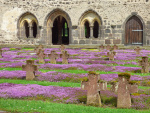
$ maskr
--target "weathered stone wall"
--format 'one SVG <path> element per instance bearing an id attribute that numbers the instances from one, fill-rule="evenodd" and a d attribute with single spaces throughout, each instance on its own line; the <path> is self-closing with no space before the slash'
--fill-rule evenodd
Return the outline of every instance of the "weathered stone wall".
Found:
<path id="1" fill-rule="evenodd" d="M 143 33 L 143 41 L 144 45 L 148 44 L 149 46 L 150 42 L 150 4 L 149 0 L 1 0 L 0 3 L 0 43 L 34 44 L 39 43 L 41 39 L 46 41 L 42 43 L 45 43 L 48 38 L 46 32 L 47 27 L 46 24 L 45 24 L 50 13 L 56 9 L 60 9 L 64 11 L 69 15 L 72 26 L 71 31 L 71 39 L 70 44 L 120 44 L 124 44 L 125 32 L 125 24 L 128 19 L 133 15 L 135 15 L 140 18 L 143 24 L 144 29 Z M 101 26 L 100 37 L 97 39 L 88 39 L 84 38 L 80 39 L 79 36 L 79 31 L 80 33 L 79 27 L 81 17 L 89 10 L 91 10 L 100 16 L 101 20 L 100 20 L 102 25 Z M 40 36 L 36 39 L 34 41 L 28 40 L 22 40 L 18 39 L 18 34 L 17 36 L 18 28 L 18 22 L 21 16 L 27 12 L 29 12 L 33 14 L 37 19 L 39 28 Z"/>

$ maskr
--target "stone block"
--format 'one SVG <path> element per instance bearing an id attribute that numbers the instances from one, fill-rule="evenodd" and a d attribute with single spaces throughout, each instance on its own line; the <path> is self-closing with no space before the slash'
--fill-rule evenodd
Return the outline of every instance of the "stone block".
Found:
<path id="1" fill-rule="evenodd" d="M 110 33 L 111 32 L 110 29 L 106 29 L 105 32 L 106 33 Z"/>
<path id="2" fill-rule="evenodd" d="M 92 44 L 97 44 L 97 41 L 92 41 Z"/>
<path id="3" fill-rule="evenodd" d="M 74 40 L 74 44 L 78 44 L 78 40 Z"/>
<path id="4" fill-rule="evenodd" d="M 105 44 L 111 44 L 111 43 L 110 39 L 105 39 Z"/>
<path id="5" fill-rule="evenodd" d="M 85 44 L 85 41 L 84 40 L 80 40 L 79 43 L 80 44 Z"/>
<path id="6" fill-rule="evenodd" d="M 119 39 L 114 39 L 113 42 L 113 44 L 120 44 L 121 42 L 121 40 Z"/>

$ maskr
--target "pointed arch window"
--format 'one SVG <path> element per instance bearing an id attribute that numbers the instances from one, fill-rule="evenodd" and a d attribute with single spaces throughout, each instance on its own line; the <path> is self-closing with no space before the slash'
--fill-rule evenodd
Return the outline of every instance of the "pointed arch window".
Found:
<path id="1" fill-rule="evenodd" d="M 34 22 L 32 23 L 33 31 L 33 37 L 36 38 L 37 34 L 37 26 L 36 22 Z"/>
<path id="2" fill-rule="evenodd" d="M 27 21 L 24 22 L 25 35 L 28 39 L 29 37 L 29 25 Z"/>
<path id="3" fill-rule="evenodd" d="M 88 38 L 90 37 L 90 29 L 89 22 L 87 20 L 84 25 L 85 31 L 85 37 Z"/>
<path id="4" fill-rule="evenodd" d="M 98 38 L 99 30 L 99 25 L 97 21 L 94 22 L 93 34 L 94 38 Z"/>

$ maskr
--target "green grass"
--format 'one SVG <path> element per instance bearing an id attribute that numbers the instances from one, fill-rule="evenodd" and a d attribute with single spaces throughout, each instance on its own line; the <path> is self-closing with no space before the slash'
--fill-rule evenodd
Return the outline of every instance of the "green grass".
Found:
<path id="1" fill-rule="evenodd" d="M 37 101 L 33 100 L 32 101 L 13 99 L 5 99 L 1 98 L 0 101 L 0 109 L 7 111 L 10 111 L 11 113 L 15 112 L 19 112 L 24 113 L 22 112 L 27 112 L 34 113 L 32 112 L 53 113 L 150 113 L 150 110 L 141 110 L 127 109 L 117 109 L 107 108 L 103 108 L 88 106 L 79 105 L 71 104 L 54 103 L 45 101 L 46 102 L 41 101 Z"/>
<path id="2" fill-rule="evenodd" d="M 13 71 L 22 70 L 22 68 L 12 68 L 8 67 L 6 68 L 0 68 L 0 70 Z"/>
<path id="3" fill-rule="evenodd" d="M 43 72 L 43 73 L 51 71 L 63 72 L 64 73 L 72 73 L 79 74 L 84 73 L 88 73 L 88 71 L 82 70 L 62 70 L 58 69 L 52 70 L 43 69 L 39 69 L 39 71 Z"/>
<path id="4" fill-rule="evenodd" d="M 44 86 L 48 86 L 51 85 L 55 86 L 68 87 L 81 87 L 81 84 L 79 83 L 63 82 L 55 82 L 41 81 L 34 81 L 20 80 L 19 80 L 5 79 L 0 79 L 0 83 L 7 83 L 20 84 L 36 84 Z"/>
<path id="5" fill-rule="evenodd" d="M 138 86 L 139 89 L 150 89 L 150 87 L 142 86 Z"/>

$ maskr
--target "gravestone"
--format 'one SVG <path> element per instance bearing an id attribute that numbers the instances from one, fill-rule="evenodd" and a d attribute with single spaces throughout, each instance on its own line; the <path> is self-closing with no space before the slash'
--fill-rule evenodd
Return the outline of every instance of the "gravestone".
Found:
<path id="1" fill-rule="evenodd" d="M 135 50 L 137 55 L 141 54 L 140 53 L 140 49 L 141 50 L 139 46 L 134 49 Z"/>
<path id="2" fill-rule="evenodd" d="M 4 57 L 2 55 L 2 50 L 0 48 L 0 58 Z"/>
<path id="3" fill-rule="evenodd" d="M 61 52 L 65 50 L 66 49 L 64 45 L 62 44 L 60 47 Z"/>
<path id="4" fill-rule="evenodd" d="M 113 48 L 113 50 L 118 50 L 118 46 L 116 45 L 114 45 Z"/>
<path id="5" fill-rule="evenodd" d="M 98 88 L 98 83 L 97 85 L 98 81 L 98 74 L 97 74 L 94 72 L 90 72 L 88 75 L 88 81 L 84 82 L 81 83 L 81 89 L 87 90 L 87 105 L 101 106 L 100 89 L 99 91 Z"/>
<path id="6" fill-rule="evenodd" d="M 105 47 L 102 45 L 99 46 L 99 51 L 103 51 Z"/>
<path id="7" fill-rule="evenodd" d="M 106 47 L 106 50 L 110 50 L 111 48 L 110 44 L 109 46 L 108 44 Z"/>
<path id="8" fill-rule="evenodd" d="M 58 57 L 58 53 L 57 55 L 56 51 L 52 50 L 54 51 L 51 51 L 51 54 L 48 54 L 48 56 L 50 59 L 50 63 L 55 64 L 56 64 L 56 60 Z"/>
<path id="9" fill-rule="evenodd" d="M 34 60 L 26 60 L 26 65 L 22 65 L 22 70 L 25 71 L 26 71 L 26 80 L 33 80 L 35 77 L 35 71 L 39 71 L 38 70 L 36 65 L 34 65 Z"/>
<path id="10" fill-rule="evenodd" d="M 39 53 L 38 51 L 37 55 L 39 59 L 39 63 L 45 63 L 44 59 L 46 55 L 45 56 L 44 50 L 40 49 L 39 48 Z"/>
<path id="11" fill-rule="evenodd" d="M 67 51 L 62 51 L 62 54 L 60 54 L 60 58 L 62 58 L 62 64 L 68 64 L 69 53 L 68 55 Z"/>
<path id="12" fill-rule="evenodd" d="M 35 51 L 33 52 L 38 53 L 40 49 L 43 50 L 44 49 L 43 45 L 40 45 L 33 50 Z"/>
<path id="13" fill-rule="evenodd" d="M 131 88 L 131 84 L 129 84 L 129 80 L 131 75 L 128 73 L 121 73 L 119 74 L 118 75 L 118 82 L 119 80 L 118 87 L 118 93 L 117 104 L 117 108 L 130 108 L 131 106 L 131 98 L 130 93 L 134 93 L 137 91 L 132 88 L 135 88 L 134 86 L 132 87 Z"/>
<path id="14" fill-rule="evenodd" d="M 107 82 L 105 81 L 98 81 L 98 90 L 103 91 L 101 90 L 106 91 L 107 89 Z"/>
<path id="15" fill-rule="evenodd" d="M 116 55 L 116 52 L 112 51 L 108 52 L 107 53 L 108 58 L 109 56 L 109 60 L 114 60 L 114 56 Z"/>
<path id="16" fill-rule="evenodd" d="M 118 89 L 118 82 L 115 82 L 111 83 L 111 91 L 117 93 Z"/>
<path id="17" fill-rule="evenodd" d="M 149 64 L 148 57 L 146 56 L 141 58 L 143 59 L 139 61 L 139 66 L 142 66 L 141 73 L 149 73 L 149 68 L 150 62 Z"/>

